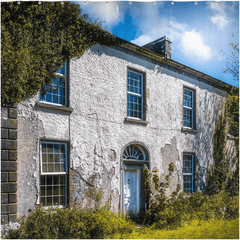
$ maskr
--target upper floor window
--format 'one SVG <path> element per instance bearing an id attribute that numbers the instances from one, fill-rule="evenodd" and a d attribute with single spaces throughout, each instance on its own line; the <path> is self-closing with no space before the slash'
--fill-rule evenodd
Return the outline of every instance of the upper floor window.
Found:
<path id="1" fill-rule="evenodd" d="M 130 117 L 138 119 L 143 120 L 143 74 L 138 73 L 130 70 L 128 70 L 128 86 L 127 105 L 127 116 Z"/>
<path id="2" fill-rule="evenodd" d="M 67 205 L 67 189 L 68 173 L 67 168 L 68 170 L 67 163 L 67 143 L 51 142 L 41 142 L 41 183 L 40 187 L 41 191 L 41 203 L 45 206 L 63 206 Z"/>
<path id="3" fill-rule="evenodd" d="M 183 190 L 187 193 L 192 193 L 194 190 L 194 154 L 183 153 Z"/>
<path id="4" fill-rule="evenodd" d="M 193 129 L 194 123 L 194 91 L 190 89 L 186 88 L 184 88 L 183 91 L 183 126 L 189 128 Z"/>
<path id="5" fill-rule="evenodd" d="M 41 89 L 40 96 L 40 101 L 46 102 L 63 106 L 66 106 L 67 104 L 67 88 L 66 90 L 67 82 L 67 62 L 65 62 L 62 67 L 58 70 L 57 69 L 56 73 L 58 76 L 58 77 L 53 79 L 53 83 L 51 85 L 45 86 L 45 90 L 47 91 L 42 91 Z"/>

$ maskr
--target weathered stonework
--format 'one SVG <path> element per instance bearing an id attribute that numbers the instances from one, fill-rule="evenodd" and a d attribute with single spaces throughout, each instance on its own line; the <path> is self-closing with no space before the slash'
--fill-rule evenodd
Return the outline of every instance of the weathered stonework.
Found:
<path id="1" fill-rule="evenodd" d="M 145 57 L 139 57 L 133 54 L 129 56 L 128 52 L 97 45 L 86 51 L 82 57 L 70 60 L 69 73 L 69 105 L 63 108 L 39 103 L 39 94 L 27 99 L 19 104 L 18 111 L 18 173 L 17 177 L 18 185 L 17 197 L 18 201 L 18 217 L 26 215 L 40 203 L 40 141 L 60 141 L 69 143 L 68 176 L 68 204 L 72 207 L 94 207 L 98 202 L 95 196 L 100 196 L 102 190 L 101 204 L 109 204 L 114 212 L 122 211 L 123 179 L 123 172 L 122 153 L 126 145 L 132 142 L 137 142 L 149 151 L 149 165 L 151 169 L 156 166 L 160 171 L 161 180 L 168 172 L 168 166 L 171 161 L 176 166 L 169 194 L 177 184 L 183 184 L 182 175 L 183 152 L 193 153 L 195 157 L 195 190 L 203 190 L 205 182 L 205 171 L 207 164 L 213 162 L 213 138 L 215 123 L 218 117 L 220 108 L 226 92 L 183 72 L 173 70 L 159 63 L 157 64 L 150 61 Z M 135 121 L 126 121 L 127 115 L 127 68 L 135 69 L 146 74 L 146 118 L 143 122 Z M 196 96 L 196 129 L 192 131 L 187 131 L 182 128 L 183 124 L 183 87 L 194 89 Z M 2 151 L 2 159 L 16 159 L 16 154 L 12 150 Z M 11 136 L 11 141 L 15 141 L 14 130 L 7 134 L 3 132 L 4 137 Z M 15 126 L 13 122 L 3 122 L 4 126 Z M 4 174 L 4 179 L 8 178 Z"/>
<path id="2" fill-rule="evenodd" d="M 1 222 L 4 224 L 11 222 L 16 222 L 17 218 L 17 109 L 16 105 L 12 107 L 6 107 L 1 109 L 1 169 Z"/>

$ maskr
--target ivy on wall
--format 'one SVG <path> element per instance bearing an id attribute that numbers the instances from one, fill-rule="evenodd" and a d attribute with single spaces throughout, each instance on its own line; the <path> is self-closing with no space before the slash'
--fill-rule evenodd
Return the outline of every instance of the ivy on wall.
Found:
<path id="1" fill-rule="evenodd" d="M 71 2 L 36 2 L 2 2 L 1 7 L 1 96 L 2 106 L 19 102 L 25 98 L 34 95 L 40 90 L 43 85 L 47 85 L 51 83 L 55 73 L 67 59 L 82 56 L 87 48 L 98 43 L 107 46 L 116 45 L 118 41 L 116 37 L 102 29 L 101 23 L 92 21 L 88 15 L 81 15 L 81 10 L 79 5 Z"/>
<path id="2" fill-rule="evenodd" d="M 233 87 L 231 91 L 227 96 L 226 101 L 224 104 L 224 110 L 221 114 L 216 124 L 214 136 L 214 151 L 213 155 L 214 161 L 214 166 L 211 166 L 208 171 L 207 182 L 207 187 L 206 191 L 210 194 L 214 194 L 221 190 L 226 190 L 233 195 L 238 194 L 239 190 L 239 127 L 239 88 Z M 230 161 L 228 151 L 226 147 L 227 139 L 227 134 L 231 134 L 234 138 L 235 142 L 236 153 L 235 160 L 235 170 L 231 172 L 230 165 Z"/>

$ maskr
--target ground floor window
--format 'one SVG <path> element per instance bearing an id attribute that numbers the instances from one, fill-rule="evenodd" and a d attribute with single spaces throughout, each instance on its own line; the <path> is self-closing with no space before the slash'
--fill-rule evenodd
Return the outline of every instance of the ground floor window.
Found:
<path id="1" fill-rule="evenodd" d="M 63 206 L 67 205 L 67 184 L 68 180 L 67 161 L 67 143 L 51 142 L 41 142 L 41 179 L 40 183 L 41 197 L 41 204 L 44 206 Z"/>
<path id="2" fill-rule="evenodd" d="M 192 193 L 194 189 L 194 155 L 195 154 L 185 153 L 183 155 L 183 190 L 187 193 Z"/>

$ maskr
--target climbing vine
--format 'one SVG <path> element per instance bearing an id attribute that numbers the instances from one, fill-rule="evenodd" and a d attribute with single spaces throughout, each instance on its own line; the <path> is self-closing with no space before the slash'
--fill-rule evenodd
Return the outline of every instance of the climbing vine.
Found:
<path id="1" fill-rule="evenodd" d="M 171 196 L 167 196 L 166 192 L 170 185 L 171 179 L 172 181 L 171 177 L 173 173 L 175 168 L 173 163 L 170 163 L 168 169 L 169 173 L 165 177 L 165 181 L 160 183 L 160 179 L 158 173 L 159 171 L 155 166 L 152 171 L 148 170 L 148 168 L 144 166 L 143 171 L 143 178 L 145 189 L 145 196 L 146 198 L 149 202 L 149 209 L 144 220 L 149 222 L 150 223 L 156 222 L 160 213 L 165 211 L 173 201 L 177 198 L 181 199 L 184 193 L 185 192 L 180 192 L 181 188 L 180 184 L 177 185 L 176 190 L 172 192 Z"/>
<path id="2" fill-rule="evenodd" d="M 81 15 L 80 5 L 70 2 L 28 2 L 24 1 L 16 2 L 2 2 L 1 7 L 1 101 L 2 105 L 11 105 L 37 93 L 43 86 L 52 83 L 52 79 L 57 69 L 59 69 L 66 60 L 75 57 L 79 57 L 84 54 L 85 50 L 89 47 L 98 43 L 102 45 L 109 46 L 117 44 L 117 38 L 111 34 L 103 30 L 100 22 L 93 22 L 88 15 Z"/>
<path id="3" fill-rule="evenodd" d="M 226 190 L 234 195 L 238 194 L 239 190 L 239 158 L 238 160 L 239 152 L 239 88 L 233 87 L 231 91 L 227 96 L 224 105 L 224 109 L 221 114 L 216 124 L 214 136 L 214 154 L 213 152 L 214 166 L 209 167 L 208 171 L 207 182 L 207 193 L 212 194 L 216 193 L 221 190 Z M 235 159 L 235 170 L 231 172 L 230 164 L 230 160 L 234 160 L 234 159 L 229 159 L 228 149 L 226 147 L 227 139 L 229 133 L 234 137 L 236 150 Z M 234 157 L 233 155 L 229 157 Z"/>

